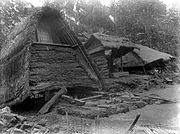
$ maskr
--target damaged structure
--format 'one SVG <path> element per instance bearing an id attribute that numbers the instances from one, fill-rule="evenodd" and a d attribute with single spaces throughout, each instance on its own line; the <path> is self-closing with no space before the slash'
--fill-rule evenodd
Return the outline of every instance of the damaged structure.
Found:
<path id="1" fill-rule="evenodd" d="M 71 88 L 88 87 L 98 89 L 106 89 L 109 85 L 113 83 L 107 84 L 106 80 L 110 78 L 110 73 L 114 71 L 114 62 L 116 59 L 120 59 L 120 68 L 123 72 L 123 68 L 130 68 L 137 66 L 145 66 L 156 65 L 162 61 L 167 61 L 173 57 L 173 56 L 160 52 L 144 46 L 135 44 L 131 42 L 126 38 L 120 38 L 116 36 L 112 36 L 99 33 L 94 33 L 83 46 L 81 42 L 67 24 L 62 15 L 58 10 L 48 7 L 44 7 L 37 10 L 30 16 L 18 25 L 15 28 L 8 37 L 7 41 L 3 45 L 0 55 L 0 104 L 11 105 L 17 104 L 23 101 L 29 96 L 33 97 L 40 96 L 52 91 L 53 92 L 62 88 L 62 87 Z"/>
<path id="2" fill-rule="evenodd" d="M 123 71 L 123 69 L 126 71 L 139 70 L 139 69 L 143 71 L 152 69 L 155 67 L 163 67 L 165 62 L 167 62 L 175 58 L 169 54 L 164 53 L 148 47 L 139 44 L 135 44 L 130 41 L 126 38 L 108 35 L 100 33 L 94 33 L 85 44 L 85 46 L 88 52 L 94 60 L 99 68 L 104 68 L 102 72 L 106 72 L 103 76 L 108 73 L 116 71 L 118 71 L 113 69 L 115 68 L 119 68 L 117 69 Z M 99 62 L 100 60 L 104 62 Z"/>
<path id="3" fill-rule="evenodd" d="M 92 87 L 98 89 L 102 89 L 104 85 L 102 77 L 99 71 L 94 62 L 90 57 L 86 51 L 84 47 L 66 23 L 61 13 L 55 9 L 48 7 L 43 7 L 27 18 L 22 22 L 18 25 L 15 28 L 11 33 L 2 48 L 0 58 L 0 104 L 13 105 L 21 102 L 29 96 L 34 96 L 37 94 L 42 94 L 48 91 L 59 89 L 62 87 L 72 87 L 70 88 L 79 87 Z"/>
<path id="4" fill-rule="evenodd" d="M 99 33 L 94 33 L 84 45 L 88 52 L 94 60 L 98 67 L 101 73 L 103 74 L 104 78 L 107 78 L 113 70 L 113 62 L 116 58 L 120 58 L 130 52 L 134 50 L 134 45 L 133 47 L 131 42 L 131 45 L 129 41 L 127 38 L 120 38 L 116 36 L 112 36 Z"/>

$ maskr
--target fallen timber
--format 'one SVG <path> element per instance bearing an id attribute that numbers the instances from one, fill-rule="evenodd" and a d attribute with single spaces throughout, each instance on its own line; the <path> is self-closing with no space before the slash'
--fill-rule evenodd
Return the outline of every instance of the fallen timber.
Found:
<path id="1" fill-rule="evenodd" d="M 51 107 L 59 97 L 60 96 L 63 94 L 65 94 L 67 91 L 68 90 L 64 87 L 62 87 L 49 101 L 39 110 L 38 114 L 44 114 L 48 112 Z"/>
<path id="2" fill-rule="evenodd" d="M 82 100 L 78 99 L 73 99 L 72 97 L 65 95 L 61 95 L 61 98 L 65 99 L 67 101 L 72 104 L 74 104 L 78 106 L 83 106 L 86 102 Z"/>

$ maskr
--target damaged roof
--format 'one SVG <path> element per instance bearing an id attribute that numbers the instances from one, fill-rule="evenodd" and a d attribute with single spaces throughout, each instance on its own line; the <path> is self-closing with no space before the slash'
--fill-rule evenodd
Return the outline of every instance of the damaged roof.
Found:
<path id="1" fill-rule="evenodd" d="M 102 44 L 105 50 L 109 50 L 118 49 L 118 52 L 120 56 L 123 56 L 123 65 L 124 63 L 125 67 L 136 66 L 142 66 L 150 64 L 155 62 L 159 60 L 165 61 L 176 58 L 171 55 L 163 52 L 161 52 L 159 51 L 140 44 L 136 44 L 131 42 L 128 38 L 121 37 L 108 35 L 106 34 L 98 33 L 94 33 L 90 38 L 89 40 L 95 38 L 93 39 L 98 39 Z M 91 43 L 86 43 L 86 45 L 91 45 Z M 108 53 L 105 54 L 108 55 Z"/>
<path id="2" fill-rule="evenodd" d="M 114 36 L 109 35 L 100 33 L 94 33 L 93 35 L 102 42 L 103 46 L 106 48 L 117 48 L 117 49 L 123 46 L 126 47 L 134 47 L 133 43 L 128 40 L 130 39 L 122 37 Z"/>
<path id="3" fill-rule="evenodd" d="M 144 62 L 146 64 L 153 62 L 157 60 L 162 59 L 165 61 L 172 59 L 170 58 L 175 58 L 175 57 L 169 54 L 162 52 L 159 51 L 154 49 L 150 48 L 149 47 L 138 44 L 135 44 L 135 47 L 139 49 L 134 49 L 133 52 L 137 54 Z"/>

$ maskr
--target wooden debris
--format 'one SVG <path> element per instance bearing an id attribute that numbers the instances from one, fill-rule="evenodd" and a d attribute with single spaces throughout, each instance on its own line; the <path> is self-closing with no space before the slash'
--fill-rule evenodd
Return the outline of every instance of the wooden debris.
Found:
<path id="1" fill-rule="evenodd" d="M 67 91 L 68 90 L 64 87 L 62 87 L 49 101 L 40 109 L 38 113 L 40 114 L 44 114 L 48 112 L 51 107 L 59 97 L 60 96 L 63 94 L 65 94 Z"/>
<path id="2" fill-rule="evenodd" d="M 135 95 L 137 98 L 137 96 L 142 98 L 145 97 L 151 98 L 157 100 L 161 100 L 165 102 L 177 103 L 175 101 L 167 99 L 162 98 L 155 96 L 150 95 L 146 96 L 135 93 L 132 94 Z"/>
<path id="3" fill-rule="evenodd" d="M 84 101 L 94 99 L 100 98 L 104 95 L 95 95 L 97 96 L 92 96 L 80 99 L 82 101 Z"/>
<path id="4" fill-rule="evenodd" d="M 167 129 L 156 127 L 158 128 L 147 126 L 137 126 L 129 133 L 132 134 L 137 134 L 141 133 L 150 134 L 178 134 L 178 131 L 174 130 Z"/>
<path id="5" fill-rule="evenodd" d="M 138 114 L 133 122 L 129 128 L 127 132 L 127 133 L 133 130 L 134 127 L 138 120 L 140 116 L 140 114 Z"/>
<path id="6" fill-rule="evenodd" d="M 109 105 L 98 105 L 99 108 L 111 108 L 113 106 Z"/>
<path id="7" fill-rule="evenodd" d="M 161 100 L 165 102 L 168 102 L 175 103 L 175 101 L 162 98 L 154 96 L 148 96 L 153 99 Z"/>
<path id="8" fill-rule="evenodd" d="M 105 95 L 111 94 L 113 93 L 107 92 L 97 91 L 93 91 L 90 93 L 94 94 Z"/>
<path id="9" fill-rule="evenodd" d="M 72 104 L 75 104 L 79 106 L 83 106 L 86 102 L 78 99 L 75 99 L 71 97 L 66 95 L 63 95 L 60 97 L 66 100 Z"/>
<path id="10" fill-rule="evenodd" d="M 114 72 L 116 73 L 112 73 L 112 74 L 114 78 L 125 77 L 129 77 L 129 72 Z"/>
<path id="11" fill-rule="evenodd" d="M 165 77 L 164 80 L 168 83 L 170 84 L 171 83 L 172 85 L 173 81 L 174 80 L 172 80 L 167 77 Z"/>

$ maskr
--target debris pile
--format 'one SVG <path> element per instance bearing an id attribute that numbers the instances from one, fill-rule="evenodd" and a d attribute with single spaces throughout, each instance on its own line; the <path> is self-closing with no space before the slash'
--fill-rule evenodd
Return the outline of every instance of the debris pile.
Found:
<path id="1" fill-rule="evenodd" d="M 58 114 L 63 114 L 64 116 L 67 112 L 70 115 L 76 116 L 77 117 L 95 119 L 97 116 L 102 117 L 107 117 L 113 114 L 124 113 L 129 112 L 127 111 L 133 110 L 144 107 L 144 106 L 154 104 L 174 103 L 176 103 L 174 101 L 165 99 L 153 94 L 147 95 L 143 95 L 145 96 L 136 93 L 126 92 L 118 93 L 120 92 L 93 92 L 91 97 L 89 97 L 78 99 L 79 100 L 84 102 L 83 105 L 79 106 L 76 104 L 67 102 L 67 100 L 60 97 L 60 98 L 56 104 L 52 109 L 56 111 L 57 111 Z"/>
<path id="2" fill-rule="evenodd" d="M 30 122 L 27 121 L 26 118 L 17 114 L 11 113 L 11 112 L 10 108 L 6 106 L 7 107 L 5 107 L 1 109 L 0 110 L 0 133 L 15 134 L 37 134 L 41 133 L 45 134 L 49 133 L 49 130 L 46 128 L 38 124 Z"/>
<path id="3" fill-rule="evenodd" d="M 174 130 L 166 129 L 158 127 L 157 128 L 153 127 L 145 126 L 135 126 L 133 130 L 131 130 L 133 131 L 128 134 L 137 134 L 141 133 L 146 134 L 178 134 L 178 131 Z"/>

